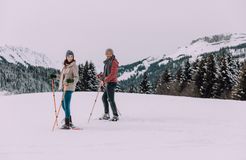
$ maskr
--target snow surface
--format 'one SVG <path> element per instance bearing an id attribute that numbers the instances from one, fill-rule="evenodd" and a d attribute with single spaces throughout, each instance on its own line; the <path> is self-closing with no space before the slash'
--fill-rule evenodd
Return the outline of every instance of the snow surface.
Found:
<path id="1" fill-rule="evenodd" d="M 6 91 L 0 91 L 0 96 L 10 95 L 10 93 Z"/>
<path id="2" fill-rule="evenodd" d="M 4 47 L 0 47 L 0 56 L 4 57 L 8 62 L 16 64 L 19 63 L 24 64 L 22 65 L 26 66 L 29 64 L 35 66 L 41 66 L 47 68 L 60 68 L 57 63 L 54 62 L 45 55 L 44 54 L 33 51 L 27 48 L 10 46 L 6 45 Z"/>
<path id="3" fill-rule="evenodd" d="M 100 121 L 95 119 L 102 115 L 102 107 L 101 98 L 99 98 L 90 124 L 86 124 L 96 93 L 86 93 L 75 93 L 72 102 L 72 113 L 75 124 L 85 129 L 81 131 L 66 131 L 57 129 L 53 133 L 51 129 L 54 118 L 54 113 L 52 97 L 52 93 L 14 95 L 12 96 L 0 96 L 1 108 L 1 114 L 0 119 L 1 123 L 0 140 L 0 160 L 64 160 L 73 159 L 106 160 L 115 159 L 120 160 L 135 159 L 148 160 L 152 159 L 159 160 L 167 159 L 168 160 L 246 160 L 246 151 L 246 102 L 238 101 L 203 99 L 180 97 L 148 95 L 128 94 L 116 93 L 117 104 L 122 116 L 120 121 L 116 123 L 107 121 Z M 59 99 L 61 94 L 57 93 L 56 98 Z M 59 116 L 63 119 L 63 111 Z"/>

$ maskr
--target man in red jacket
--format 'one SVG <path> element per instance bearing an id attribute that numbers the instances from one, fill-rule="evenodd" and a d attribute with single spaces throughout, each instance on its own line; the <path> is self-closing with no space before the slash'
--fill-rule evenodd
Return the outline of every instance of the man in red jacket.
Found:
<path id="1" fill-rule="evenodd" d="M 104 106 L 104 110 L 105 114 L 103 115 L 104 116 L 98 119 L 102 120 L 106 120 L 117 121 L 119 120 L 118 116 L 117 107 L 116 107 L 114 95 L 115 95 L 115 89 L 117 85 L 117 79 L 119 63 L 115 57 L 114 53 L 112 49 L 107 49 L 105 53 L 105 54 L 107 58 L 104 62 L 104 71 L 103 73 L 98 75 L 98 76 L 100 79 L 101 80 L 100 85 L 105 87 L 105 89 L 102 99 Z M 110 120 L 109 109 L 109 102 L 113 113 L 113 118 L 111 119 Z"/>

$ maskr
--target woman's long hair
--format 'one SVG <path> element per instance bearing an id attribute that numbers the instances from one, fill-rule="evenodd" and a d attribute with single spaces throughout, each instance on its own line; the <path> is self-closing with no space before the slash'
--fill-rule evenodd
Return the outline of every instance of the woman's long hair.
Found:
<path id="1" fill-rule="evenodd" d="M 64 63 L 64 66 L 68 65 L 74 62 L 75 61 L 74 57 L 73 60 L 70 62 L 68 62 L 67 58 L 65 59 L 63 65 Z"/>

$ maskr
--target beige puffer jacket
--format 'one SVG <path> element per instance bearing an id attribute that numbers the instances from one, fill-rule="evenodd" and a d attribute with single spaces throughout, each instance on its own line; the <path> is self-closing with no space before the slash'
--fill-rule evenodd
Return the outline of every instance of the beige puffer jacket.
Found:
<path id="1" fill-rule="evenodd" d="M 72 62 L 72 63 L 68 65 L 64 65 L 64 66 L 61 72 L 60 79 L 59 90 L 62 90 L 64 85 L 68 85 L 67 87 L 67 91 L 75 91 L 76 85 L 78 81 L 79 78 L 78 67 L 76 64 L 76 61 Z M 73 79 L 75 81 L 72 83 L 67 83 L 68 78 L 69 79 Z"/>

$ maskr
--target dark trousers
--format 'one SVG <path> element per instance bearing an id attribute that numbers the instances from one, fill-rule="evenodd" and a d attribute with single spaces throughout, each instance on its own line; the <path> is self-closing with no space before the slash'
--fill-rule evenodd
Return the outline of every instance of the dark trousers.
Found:
<path id="1" fill-rule="evenodd" d="M 73 91 L 65 91 L 64 100 L 63 98 L 62 105 L 63 109 L 65 113 L 65 118 L 70 118 L 71 114 L 70 109 L 70 105 Z"/>
<path id="2" fill-rule="evenodd" d="M 105 113 L 108 114 L 109 112 L 109 102 L 114 116 L 118 116 L 117 108 L 115 102 L 114 96 L 115 94 L 115 90 L 117 83 L 115 82 L 110 82 L 105 86 L 105 90 L 104 93 L 102 97 L 102 99 L 104 106 Z"/>

